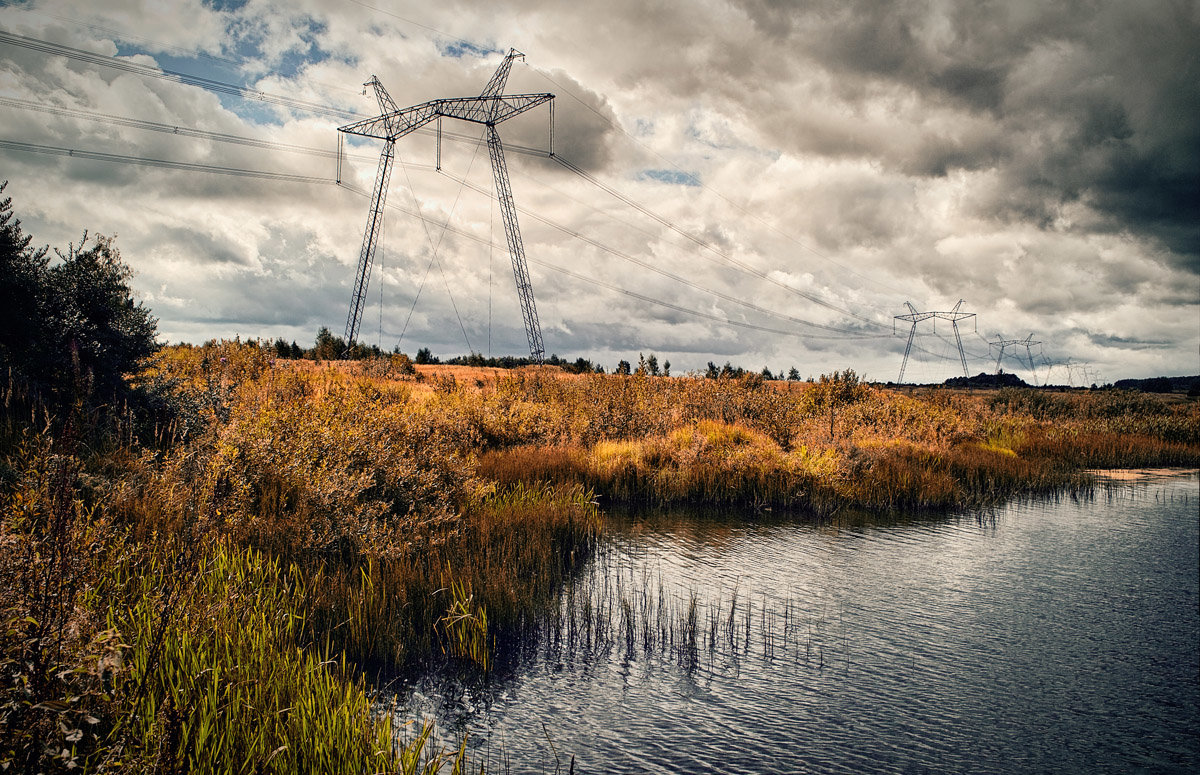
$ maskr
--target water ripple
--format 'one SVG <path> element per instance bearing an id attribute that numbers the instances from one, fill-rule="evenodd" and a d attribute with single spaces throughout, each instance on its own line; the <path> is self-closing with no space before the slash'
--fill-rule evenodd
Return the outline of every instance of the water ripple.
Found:
<path id="1" fill-rule="evenodd" d="M 504 743 L 515 772 L 564 771 L 572 755 L 578 772 L 673 773 L 828 772 L 1192 772 L 1200 763 L 1200 681 L 1200 525 L 1196 475 L 1112 489 L 1091 500 L 1028 501 L 982 514 L 878 526 L 716 525 L 700 521 L 665 526 L 640 525 L 611 542 L 577 592 L 613 614 L 607 647 L 586 653 L 546 648 L 472 694 L 453 692 L 455 713 L 445 713 L 444 686 L 410 698 L 407 711 L 439 715 L 471 730 L 478 745 Z M 621 600 L 633 601 L 639 642 L 631 650 L 619 635 Z M 688 609 L 695 601 L 698 645 L 690 649 L 685 637 Z"/>

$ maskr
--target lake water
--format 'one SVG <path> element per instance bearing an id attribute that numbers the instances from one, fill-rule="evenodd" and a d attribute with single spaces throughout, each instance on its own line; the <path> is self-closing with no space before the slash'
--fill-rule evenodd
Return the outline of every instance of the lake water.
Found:
<path id="1" fill-rule="evenodd" d="M 467 732 L 477 760 L 488 759 L 490 772 L 559 772 L 596 773 L 864 773 L 1195 772 L 1200 765 L 1200 477 L 1192 474 L 1099 490 L 1093 499 L 1022 502 L 980 514 L 893 521 L 828 524 L 664 518 L 633 520 L 610 531 L 608 545 L 580 581 L 549 633 L 516 654 L 501 655 L 499 668 L 483 682 L 429 677 L 404 689 L 404 715 L 437 719 L 448 738 Z"/>

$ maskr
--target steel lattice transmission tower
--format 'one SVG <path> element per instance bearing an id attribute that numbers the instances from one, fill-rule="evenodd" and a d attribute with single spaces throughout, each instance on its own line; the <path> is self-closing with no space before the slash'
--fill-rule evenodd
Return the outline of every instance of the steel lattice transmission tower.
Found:
<path id="1" fill-rule="evenodd" d="M 1027 356 L 1032 375 L 1035 383 L 1037 383 L 1036 370 L 1031 350 L 1032 346 L 1042 344 L 1042 342 L 1032 340 L 1033 335 L 1031 332 L 1025 340 L 1007 340 L 999 339 L 994 342 L 989 342 L 989 347 L 999 347 L 999 353 L 996 362 L 996 374 L 1000 372 L 1001 362 L 1005 348 L 1009 346 L 1025 346 L 1027 350 Z"/>
<path id="2" fill-rule="evenodd" d="M 494 177 L 532 359 L 541 364 L 545 353 L 502 145 L 496 126 L 506 120 L 552 100 L 554 94 L 502 94 L 514 59 L 525 56 L 511 48 L 503 61 L 479 97 L 436 99 L 399 110 L 378 79 L 374 75 L 366 85 L 372 86 L 380 106 L 381 115 L 338 128 L 339 132 L 385 140 L 376 176 L 346 325 L 345 340 L 349 347 L 355 342 L 364 308 L 371 270 L 383 220 L 383 210 L 388 188 L 396 140 L 442 117 L 447 117 L 484 125 Z"/>
<path id="3" fill-rule="evenodd" d="M 938 311 L 918 312 L 910 302 L 906 301 L 905 305 L 910 310 L 909 314 L 894 316 L 894 320 L 902 320 L 912 323 L 899 376 L 898 383 L 903 384 L 904 375 L 915 335 L 918 323 L 932 318 L 940 318 L 950 321 L 954 332 L 964 376 L 969 378 L 965 355 L 958 326 L 958 320 L 975 317 L 975 313 L 967 313 L 959 311 L 965 300 L 960 300 L 950 312 Z"/>

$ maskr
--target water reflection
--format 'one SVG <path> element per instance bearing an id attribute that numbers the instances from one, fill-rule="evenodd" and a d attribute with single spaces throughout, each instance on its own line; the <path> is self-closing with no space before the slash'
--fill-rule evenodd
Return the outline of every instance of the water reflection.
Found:
<path id="1" fill-rule="evenodd" d="M 576 757 L 576 772 L 864 772 L 1191 771 L 1200 761 L 1194 733 L 1200 723 L 1197 475 L 1100 489 L 1093 498 L 1029 501 L 983 513 L 870 521 L 848 514 L 821 524 L 798 523 L 754 513 L 738 524 L 701 515 L 659 514 L 624 520 L 536 637 L 503 654 L 489 679 L 430 675 L 406 689 L 405 712 L 437 717 L 455 733 L 470 729 L 479 757 L 507 753 L 511 772 L 550 771 Z"/>

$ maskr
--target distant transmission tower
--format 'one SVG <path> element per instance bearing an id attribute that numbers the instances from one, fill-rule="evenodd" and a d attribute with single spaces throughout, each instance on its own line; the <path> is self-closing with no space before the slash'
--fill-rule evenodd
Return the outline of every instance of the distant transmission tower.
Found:
<path id="1" fill-rule="evenodd" d="M 1025 346 L 1027 350 L 1027 356 L 1030 368 L 1035 384 L 1037 383 L 1036 370 L 1032 356 L 1031 350 L 1032 346 L 1042 344 L 1042 342 L 1032 340 L 1032 332 L 1025 340 L 1007 340 L 999 339 L 995 342 L 989 342 L 990 347 L 999 347 L 999 353 L 996 362 L 996 374 L 1000 372 L 1002 358 L 1006 347 L 1011 346 Z"/>
<path id="2" fill-rule="evenodd" d="M 382 112 L 379 116 L 340 127 L 339 132 L 385 140 L 378 167 L 345 330 L 345 342 L 351 347 L 357 336 L 365 302 L 374 255 L 379 239 L 396 140 L 444 116 L 484 125 L 487 131 L 487 141 L 519 298 L 527 334 L 531 358 L 541 364 L 545 353 L 502 145 L 496 127 L 499 123 L 552 100 L 554 94 L 502 94 L 513 60 L 524 55 L 511 48 L 480 96 L 432 100 L 399 110 L 375 75 L 365 84 L 373 87 Z"/>
<path id="3" fill-rule="evenodd" d="M 965 355 L 957 322 L 963 319 L 975 317 L 975 313 L 967 313 L 958 311 L 965 300 L 960 300 L 951 311 L 947 312 L 934 311 L 918 312 L 911 303 L 906 301 L 905 305 L 910 310 L 909 314 L 894 316 L 894 320 L 903 320 L 912 323 L 898 380 L 898 384 L 903 384 L 905 371 L 915 335 L 918 323 L 932 318 L 939 318 L 949 320 L 953 328 L 964 376 L 969 378 Z"/>

